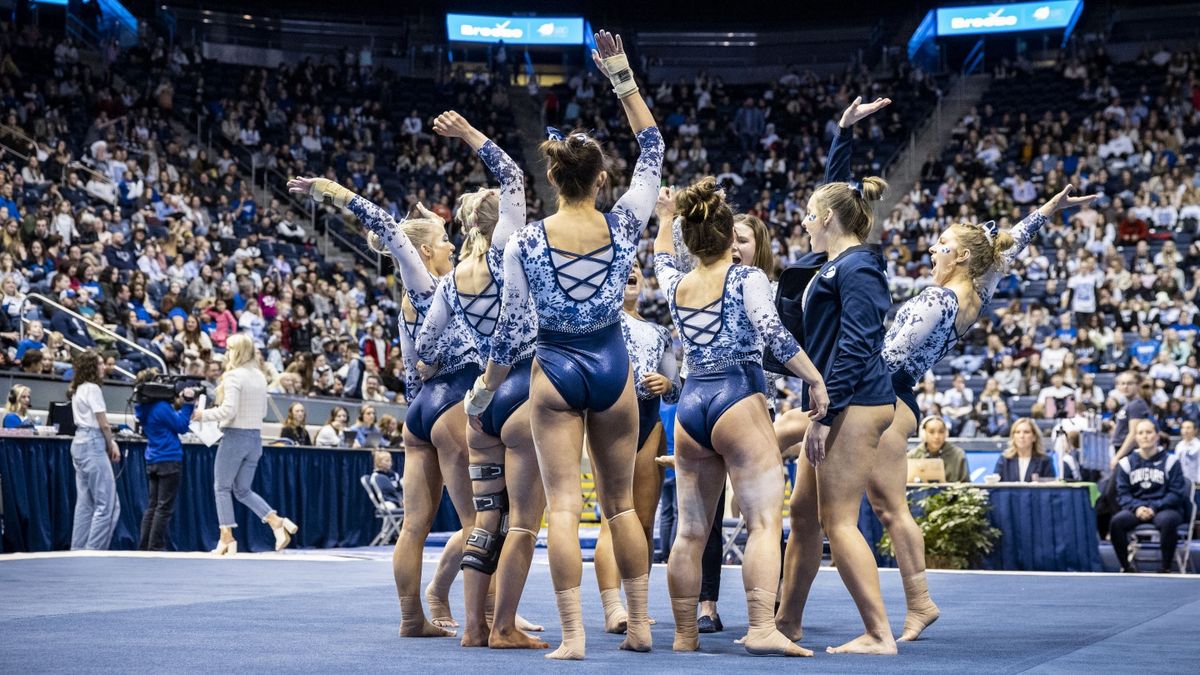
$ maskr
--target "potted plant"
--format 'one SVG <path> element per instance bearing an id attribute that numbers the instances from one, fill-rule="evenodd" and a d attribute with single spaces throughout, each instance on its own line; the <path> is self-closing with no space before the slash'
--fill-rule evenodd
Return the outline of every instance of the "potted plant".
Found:
<path id="1" fill-rule="evenodd" d="M 987 516 L 990 506 L 986 490 L 963 484 L 940 487 L 926 493 L 916 502 L 915 519 L 924 537 L 927 568 L 965 569 L 979 564 L 983 557 L 992 551 L 995 542 L 1001 533 L 989 523 Z M 878 545 L 879 553 L 894 558 L 894 550 L 889 536 L 885 532 Z"/>

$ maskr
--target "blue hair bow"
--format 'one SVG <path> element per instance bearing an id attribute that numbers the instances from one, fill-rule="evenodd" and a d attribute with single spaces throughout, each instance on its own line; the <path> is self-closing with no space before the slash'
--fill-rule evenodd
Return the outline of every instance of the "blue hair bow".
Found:
<path id="1" fill-rule="evenodd" d="M 560 130 L 551 126 L 547 126 L 546 129 L 548 140 L 555 141 L 564 141 L 567 139 Z M 571 137 L 583 143 L 585 143 L 590 139 L 586 133 L 579 132 L 571 135 Z"/>
<path id="2" fill-rule="evenodd" d="M 998 225 L 995 220 L 989 220 L 981 225 L 984 232 L 990 242 L 994 242 L 995 238 L 998 233 L 999 229 Z"/>

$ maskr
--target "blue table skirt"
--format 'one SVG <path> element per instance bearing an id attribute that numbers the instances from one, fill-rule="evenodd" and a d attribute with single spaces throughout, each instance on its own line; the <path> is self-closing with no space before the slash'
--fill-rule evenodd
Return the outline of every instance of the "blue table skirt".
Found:
<path id="1" fill-rule="evenodd" d="M 371 452 L 271 446 L 265 448 L 252 487 L 274 508 L 301 526 L 292 546 L 320 548 L 365 546 L 378 531 L 379 523 L 359 478 L 373 471 Z M 70 437 L 0 437 L 0 488 L 3 492 L 3 534 L 0 552 L 27 552 L 69 549 L 75 498 L 74 471 L 70 454 Z M 217 447 L 186 445 L 183 476 L 169 532 L 172 551 L 206 551 L 215 547 L 219 533 L 215 507 L 213 466 Z M 140 523 L 149 497 L 145 469 L 144 442 L 122 442 L 126 458 L 114 468 L 120 472 L 117 482 L 121 511 L 111 548 L 128 550 L 137 548 Z M 271 530 L 235 499 L 236 533 L 240 550 L 272 551 L 274 542 Z M 459 521 L 444 491 L 443 500 L 432 527 L 433 531 L 459 530 Z M 397 473 L 403 473 L 404 452 L 392 454 Z"/>
<path id="2" fill-rule="evenodd" d="M 1087 486 L 1023 486 L 1015 485 L 988 486 L 989 500 L 992 506 L 988 516 L 992 525 L 1002 532 L 992 552 L 982 562 L 982 569 L 997 570 L 1102 572 L 1095 513 Z M 881 556 L 875 546 L 883 534 L 883 527 L 864 499 L 860 509 L 859 528 L 872 546 L 880 565 L 895 566 L 895 560 Z M 923 493 L 936 487 L 910 488 L 910 502 L 919 498 L 913 491 Z"/>

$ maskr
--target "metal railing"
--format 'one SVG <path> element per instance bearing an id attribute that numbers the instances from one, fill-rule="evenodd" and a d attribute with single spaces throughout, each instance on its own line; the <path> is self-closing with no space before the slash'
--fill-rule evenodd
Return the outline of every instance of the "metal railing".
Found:
<path id="1" fill-rule="evenodd" d="M 85 351 L 88 349 L 69 340 L 64 337 L 63 342 L 71 349 L 73 353 Z M 136 380 L 136 375 L 125 369 L 115 365 L 111 369 L 131 380 Z M 34 320 L 22 316 L 20 333 L 23 339 L 25 325 Z M 49 359 L 53 360 L 53 355 L 50 355 Z"/>
<path id="2" fill-rule="evenodd" d="M 105 326 L 86 317 L 71 309 L 66 307 L 43 295 L 36 293 L 29 293 L 22 301 L 19 307 L 19 315 L 24 316 L 26 306 L 31 300 L 35 300 L 43 304 L 65 313 L 81 321 L 86 325 L 158 362 L 161 367 L 160 372 L 164 373 L 168 370 L 165 361 L 161 356 L 122 336 L 109 329 Z M 19 339 L 24 339 L 24 322 L 21 323 Z"/>

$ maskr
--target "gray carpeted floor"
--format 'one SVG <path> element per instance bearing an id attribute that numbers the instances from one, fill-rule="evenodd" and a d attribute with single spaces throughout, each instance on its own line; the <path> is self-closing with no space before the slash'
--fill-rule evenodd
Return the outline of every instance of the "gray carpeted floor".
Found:
<path id="1" fill-rule="evenodd" d="M 677 656 L 670 651 L 672 627 L 663 566 L 653 569 L 650 613 L 660 622 L 653 628 L 656 650 L 648 655 L 617 651 L 620 636 L 603 634 L 599 599 L 590 565 L 584 570 L 584 609 L 588 632 L 588 660 L 578 665 L 551 663 L 539 653 L 460 649 L 456 639 L 417 640 L 397 638 L 398 612 L 386 549 L 215 559 L 197 556 L 85 555 L 0 556 L 0 672 L 121 672 L 240 671 L 295 672 L 367 671 L 504 673 L 556 667 L 601 672 L 768 671 L 786 667 L 813 668 L 821 672 L 924 671 L 959 672 L 1077 671 L 1108 672 L 1192 672 L 1200 657 L 1200 577 L 930 573 L 931 589 L 944 614 L 918 643 L 902 644 L 899 657 L 832 656 L 821 651 L 856 636 L 862 626 L 835 571 L 819 573 L 806 615 L 808 632 L 801 644 L 818 651 L 817 657 L 790 664 L 747 656 L 732 640 L 745 632 L 746 614 L 738 569 L 726 568 L 720 606 L 726 632 L 702 637 L 702 652 Z M 546 625 L 545 640 L 556 645 L 559 631 L 544 551 L 539 550 L 521 608 L 523 616 Z M 881 577 L 894 630 L 902 625 L 903 598 L 897 573 L 885 570 Z M 461 581 L 451 593 L 456 613 L 461 619 Z M 427 580 L 439 549 L 427 549 L 425 575 Z"/>

